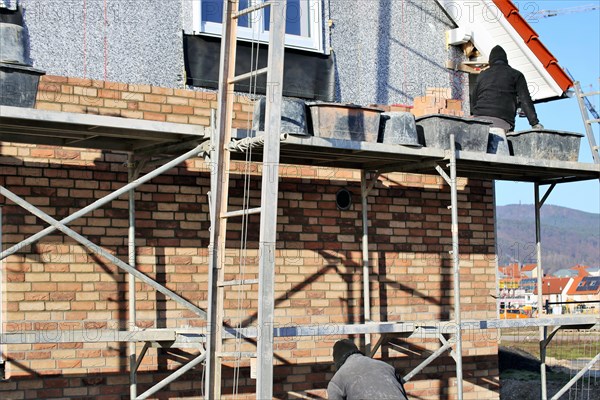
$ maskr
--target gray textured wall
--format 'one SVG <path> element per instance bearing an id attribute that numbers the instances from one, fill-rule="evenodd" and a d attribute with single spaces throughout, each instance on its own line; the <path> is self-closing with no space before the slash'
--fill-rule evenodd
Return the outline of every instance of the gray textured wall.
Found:
<path id="1" fill-rule="evenodd" d="M 141 83 L 169 87 L 181 87 L 183 83 L 184 65 L 181 34 L 183 29 L 191 32 L 191 0 L 82 0 L 21 0 L 25 13 L 25 23 L 30 35 L 29 58 L 34 66 L 54 75 L 81 77 L 129 83 Z M 391 104 L 396 103 L 412 103 L 413 97 L 423 95 L 426 87 L 456 87 L 454 98 L 464 98 L 465 74 L 454 74 L 444 67 L 446 60 L 461 57 L 455 47 L 445 48 L 445 31 L 452 28 L 452 24 L 434 0 L 325 0 L 324 15 L 333 19 L 333 25 L 325 37 L 329 41 L 337 60 L 337 99 L 342 102 Z"/>
<path id="2" fill-rule="evenodd" d="M 181 33 L 182 27 L 182 0 L 106 0 L 106 24 L 104 0 L 21 0 L 24 10 L 24 21 L 29 34 L 29 57 L 34 66 L 54 75 L 81 77 L 129 83 L 144 83 L 168 87 L 181 86 L 184 71 Z"/>
<path id="3" fill-rule="evenodd" d="M 461 99 L 463 95 L 463 74 L 455 74 L 445 68 L 446 61 L 460 57 L 460 52 L 451 47 L 447 49 L 445 43 L 445 31 L 455 27 L 434 0 L 332 0 L 330 10 L 333 23 L 331 30 L 331 45 L 337 58 L 338 86 L 337 97 L 339 101 L 361 104 L 377 103 L 381 104 L 412 103 L 413 97 L 424 95 L 426 87 L 455 87 L 454 96 Z"/>

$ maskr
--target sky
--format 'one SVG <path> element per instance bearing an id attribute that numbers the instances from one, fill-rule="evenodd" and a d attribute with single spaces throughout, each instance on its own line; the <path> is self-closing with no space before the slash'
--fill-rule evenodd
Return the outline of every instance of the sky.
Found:
<path id="1" fill-rule="evenodd" d="M 520 8 L 522 16 L 527 14 L 523 10 L 564 10 L 560 15 L 528 21 L 539 36 L 541 41 L 557 59 L 560 66 L 568 70 L 581 84 L 583 92 L 600 91 L 600 10 L 566 13 L 569 8 L 584 6 L 600 6 L 600 0 L 560 0 L 542 0 L 534 1 L 512 0 Z M 559 184 L 552 191 L 545 204 L 552 204 L 593 213 L 600 213 L 600 181 L 593 181 Z M 576 98 L 570 98 L 535 105 L 539 120 L 548 129 L 560 130 L 585 134 L 584 124 Z M 530 183 L 522 183 L 498 181 L 496 185 L 496 205 L 519 204 L 534 204 L 534 186 Z M 579 161 L 593 163 L 591 151 L 586 137 L 581 139 Z M 526 118 L 517 118 L 516 131 L 530 129 Z M 596 109 L 600 113 L 600 96 L 588 97 Z M 597 144 L 600 144 L 599 124 L 595 123 L 593 127 Z M 546 187 L 541 187 L 541 197 Z"/>

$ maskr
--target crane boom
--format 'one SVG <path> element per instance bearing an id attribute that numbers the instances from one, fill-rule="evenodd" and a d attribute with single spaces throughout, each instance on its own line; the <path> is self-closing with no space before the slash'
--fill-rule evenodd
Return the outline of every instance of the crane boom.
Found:
<path id="1" fill-rule="evenodd" d="M 569 8 L 557 9 L 552 10 L 552 9 L 534 11 L 529 14 L 529 17 L 536 17 L 545 18 L 552 17 L 565 14 L 569 14 L 596 10 L 600 10 L 600 5 L 586 5 L 584 6 L 573 7 Z"/>

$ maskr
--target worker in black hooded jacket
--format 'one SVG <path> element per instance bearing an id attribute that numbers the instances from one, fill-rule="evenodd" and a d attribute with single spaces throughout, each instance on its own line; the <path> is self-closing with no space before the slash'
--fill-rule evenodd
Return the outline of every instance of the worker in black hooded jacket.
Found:
<path id="1" fill-rule="evenodd" d="M 478 77 L 475 88 L 471 97 L 471 113 L 475 116 L 487 118 L 493 122 L 493 127 L 500 128 L 507 132 L 514 130 L 517 108 L 521 108 L 527 117 L 532 129 L 544 129 L 539 121 L 523 74 L 509 66 L 506 51 L 498 45 L 491 50 L 489 58 L 489 68 L 481 73 Z"/>
<path id="2" fill-rule="evenodd" d="M 329 400 L 407 400 L 403 385 L 394 367 L 382 361 L 373 359 L 362 354 L 350 339 L 338 340 L 334 345 L 333 354 L 335 366 L 337 371 L 329 383 L 327 390 Z"/>

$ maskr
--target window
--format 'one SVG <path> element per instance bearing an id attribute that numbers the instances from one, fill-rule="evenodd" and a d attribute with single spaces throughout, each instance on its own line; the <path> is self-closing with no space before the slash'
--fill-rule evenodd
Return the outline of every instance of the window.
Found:
<path id="1" fill-rule="evenodd" d="M 286 46 L 291 47 L 322 52 L 322 21 L 321 0 L 287 0 L 286 25 Z M 211 35 L 221 36 L 224 0 L 201 0 L 193 2 L 194 24 L 194 31 Z M 238 37 L 242 39 L 268 42 L 270 11 L 271 7 L 266 7 L 240 18 L 238 22 Z M 239 0 L 239 9 L 241 10 L 257 4 L 266 0 Z"/>

